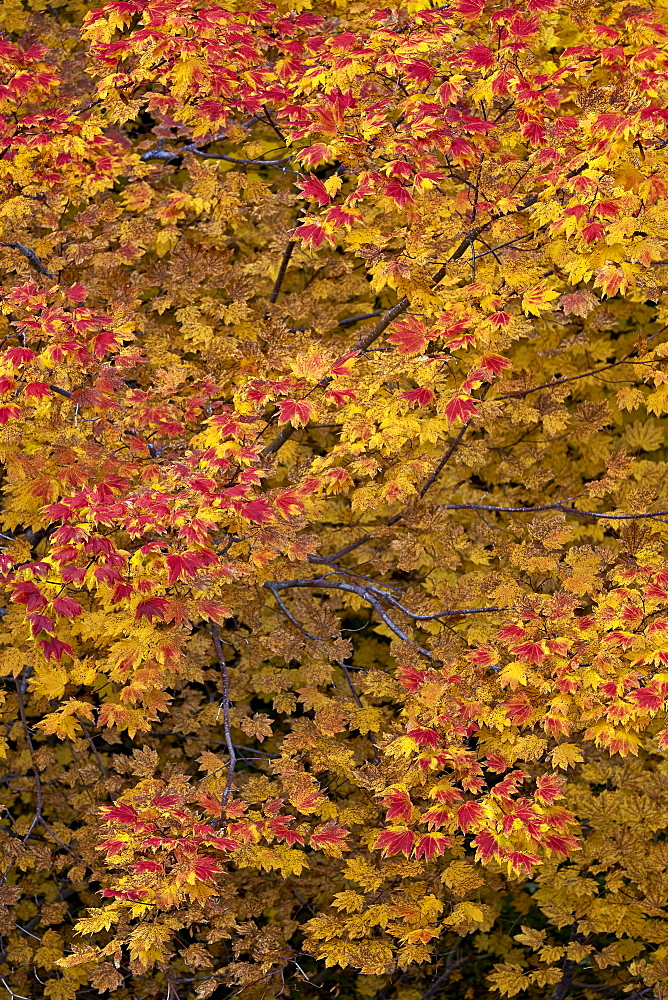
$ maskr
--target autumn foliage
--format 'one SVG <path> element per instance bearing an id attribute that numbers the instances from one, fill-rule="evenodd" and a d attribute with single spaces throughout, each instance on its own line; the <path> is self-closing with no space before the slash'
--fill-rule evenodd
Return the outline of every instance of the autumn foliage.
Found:
<path id="1" fill-rule="evenodd" d="M 365 1000 L 666 998 L 668 983 L 668 0 L 642 6 L 618 0 L 523 0 L 508 8 L 478 0 L 412 0 L 383 8 L 367 0 L 70 0 L 4 0 L 0 10 L 0 454 L 3 492 L 0 513 L 0 988 L 13 998 L 144 1000 L 323 999 Z"/>

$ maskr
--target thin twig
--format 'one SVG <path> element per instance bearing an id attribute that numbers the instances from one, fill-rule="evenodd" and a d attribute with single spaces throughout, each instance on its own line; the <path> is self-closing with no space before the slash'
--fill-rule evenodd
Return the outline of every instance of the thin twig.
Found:
<path id="1" fill-rule="evenodd" d="M 31 765 L 35 780 L 36 796 L 36 811 L 27 833 L 23 839 L 24 843 L 28 840 L 33 830 L 40 822 L 42 818 L 42 808 L 43 802 L 41 776 L 33 758 L 34 756 L 34 748 L 27 723 L 23 699 L 23 692 L 21 685 L 17 677 L 15 684 L 17 694 L 20 720 L 30 755 Z M 27 683 L 27 677 L 24 672 L 23 679 L 23 683 Z"/>
<path id="2" fill-rule="evenodd" d="M 602 519 L 620 521 L 629 520 L 660 519 L 668 516 L 668 510 L 663 510 L 633 514 L 613 514 L 590 511 L 568 506 L 561 501 L 553 504 L 525 507 L 509 507 L 471 503 L 453 504 L 440 504 L 436 506 L 440 509 L 451 510 L 471 510 L 485 512 L 516 513 L 520 514 L 544 512 L 553 510 L 576 516 L 597 519 Z"/>
<path id="3" fill-rule="evenodd" d="M 221 675 L 223 699 L 223 714 L 225 743 L 229 754 L 229 760 L 226 784 L 221 799 L 221 804 L 224 808 L 231 792 L 236 762 L 236 754 L 231 733 L 230 714 L 229 679 L 228 669 L 218 628 L 215 622 L 209 622 L 209 628 L 218 658 Z"/>

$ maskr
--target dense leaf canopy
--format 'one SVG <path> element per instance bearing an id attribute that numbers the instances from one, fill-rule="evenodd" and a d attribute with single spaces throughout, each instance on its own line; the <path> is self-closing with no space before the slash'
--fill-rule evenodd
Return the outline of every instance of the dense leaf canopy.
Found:
<path id="1" fill-rule="evenodd" d="M 82 0 L 5 0 L 0 11 L 0 419 L 1 500 L 0 983 L 9 997 L 66 1000 L 108 993 L 112 1000 L 324 998 L 403 1000 L 521 996 L 528 1000 L 668 995 L 668 302 L 668 1 L 522 0 L 508 9 L 479 0 L 413 0 L 380 9 L 367 0 L 119 0 L 97 7 Z"/>

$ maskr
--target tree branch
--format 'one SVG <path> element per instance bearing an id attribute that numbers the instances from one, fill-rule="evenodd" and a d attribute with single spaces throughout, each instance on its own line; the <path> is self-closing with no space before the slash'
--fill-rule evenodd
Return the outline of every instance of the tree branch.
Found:
<path id="1" fill-rule="evenodd" d="M 628 520 L 661 519 L 668 516 L 668 510 L 662 510 L 654 512 L 646 512 L 634 514 L 613 514 L 590 511 L 568 506 L 564 502 L 528 507 L 509 507 L 471 503 L 453 504 L 437 504 L 438 509 L 453 510 L 472 510 L 482 512 L 517 513 L 521 514 L 551 511 L 559 511 L 567 514 L 589 518 L 622 521 Z"/>
<path id="2" fill-rule="evenodd" d="M 25 671 L 20 680 L 15 678 L 15 684 L 17 695 L 19 711 L 19 716 L 24 735 L 29 752 L 31 761 L 31 768 L 33 772 L 35 780 L 36 796 L 36 811 L 27 833 L 23 839 L 24 843 L 28 840 L 33 830 L 42 821 L 42 812 L 43 800 L 41 778 L 37 765 L 34 762 L 34 748 L 27 723 L 23 699 L 23 691 L 22 687 L 27 683 L 27 675 Z"/>
<path id="3" fill-rule="evenodd" d="M 449 617 L 481 613 L 493 613 L 507 610 L 507 608 L 495 606 L 464 609 L 446 609 L 437 613 L 424 614 L 410 611 L 393 596 L 379 586 L 371 583 L 357 585 L 346 582 L 333 580 L 321 577 L 308 579 L 295 579 L 287 581 L 267 581 L 262 585 L 272 593 L 287 616 L 300 630 L 313 639 L 321 638 L 307 633 L 286 607 L 277 591 L 298 588 L 337 590 L 354 594 L 368 603 L 392 632 L 403 641 L 415 645 L 419 652 L 427 658 L 432 659 L 432 655 L 428 650 L 416 643 L 396 624 L 382 606 L 382 600 L 416 623 L 424 621 L 431 621 Z"/>
<path id="4" fill-rule="evenodd" d="M 284 251 L 278 273 L 271 293 L 269 297 L 269 301 L 272 305 L 276 302 L 287 271 L 288 265 L 296 244 L 296 240 L 290 240 L 287 245 Z"/>
<path id="5" fill-rule="evenodd" d="M 229 758 L 226 784 L 221 797 L 221 806 L 225 807 L 232 788 L 236 763 L 236 753 L 231 734 L 230 713 L 229 678 L 227 663 L 225 658 L 218 628 L 215 622 L 209 622 L 209 630 L 212 637 L 220 668 L 222 684 L 224 736 Z"/>
<path id="6" fill-rule="evenodd" d="M 41 258 L 38 257 L 34 251 L 17 242 L 0 242 L 0 247 L 15 249 L 26 258 L 31 267 L 39 273 L 54 280 L 56 276 L 45 267 Z"/>

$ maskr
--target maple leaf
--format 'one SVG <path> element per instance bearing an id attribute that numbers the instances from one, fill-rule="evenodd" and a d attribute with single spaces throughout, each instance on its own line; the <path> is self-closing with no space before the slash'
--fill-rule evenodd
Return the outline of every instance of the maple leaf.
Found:
<path id="1" fill-rule="evenodd" d="M 313 847 L 320 849 L 337 857 L 341 857 L 342 849 L 346 847 L 345 839 L 349 832 L 346 828 L 339 825 L 334 821 L 329 822 L 317 828 L 310 836 L 310 842 Z"/>
<path id="2" fill-rule="evenodd" d="M 402 397 L 412 404 L 414 403 L 421 407 L 429 405 L 434 399 L 434 392 L 427 388 L 416 388 L 402 393 Z"/>
<path id="3" fill-rule="evenodd" d="M 71 598 L 62 597 L 53 599 L 52 605 L 53 609 L 59 614 L 71 620 L 82 614 L 83 609 L 78 602 Z"/>
<path id="4" fill-rule="evenodd" d="M 333 246 L 335 241 L 330 232 L 324 227 L 314 222 L 307 222 L 297 227 L 294 232 L 295 236 L 300 238 L 305 244 L 317 251 L 327 239 Z"/>
<path id="5" fill-rule="evenodd" d="M 17 405 L 11 404 L 9 405 L 0 405 L 0 425 L 4 425 L 11 419 L 18 419 L 21 415 L 21 410 Z"/>
<path id="6" fill-rule="evenodd" d="M 54 637 L 47 640 L 41 640 L 39 644 L 46 659 L 49 660 L 53 658 L 58 661 L 62 659 L 63 655 L 67 654 L 69 656 L 73 655 L 72 649 L 70 645 Z"/>
<path id="7" fill-rule="evenodd" d="M 580 749 L 573 744 L 562 743 L 551 752 L 551 758 L 554 765 L 560 768 L 565 769 L 583 761 L 584 757 Z"/>
<path id="8" fill-rule="evenodd" d="M 415 856 L 416 860 L 423 858 L 428 861 L 434 857 L 443 854 L 446 848 L 451 842 L 450 838 L 444 835 L 435 832 L 431 832 L 422 836 L 415 846 Z"/>
<path id="9" fill-rule="evenodd" d="M 50 387 L 43 382 L 35 381 L 31 381 L 25 385 L 24 390 L 26 397 L 30 398 L 41 399 L 52 395 L 53 393 Z"/>
<path id="10" fill-rule="evenodd" d="M 114 821 L 126 825 L 132 825 L 136 823 L 138 819 L 138 815 L 135 809 L 129 805 L 125 804 L 112 807 L 106 807 L 103 811 L 103 818 L 108 821 Z"/>
<path id="11" fill-rule="evenodd" d="M 478 802 L 472 800 L 463 804 L 457 811 L 457 821 L 462 830 L 466 832 L 473 827 L 481 823 L 484 818 L 484 811 L 482 807 Z"/>
<path id="12" fill-rule="evenodd" d="M 563 780 L 560 776 L 552 774 L 545 774 L 538 777 L 536 784 L 536 798 L 540 801 L 550 805 L 557 798 L 563 797 Z"/>
<path id="13" fill-rule="evenodd" d="M 512 651 L 523 661 L 536 664 L 542 663 L 545 658 L 545 652 L 541 643 L 532 641 L 528 641 L 513 647 Z"/>
<path id="14" fill-rule="evenodd" d="M 313 412 L 313 407 L 309 402 L 289 399 L 287 400 L 281 400 L 279 404 L 279 423 L 291 422 L 297 426 L 304 426 L 309 420 Z"/>
<path id="15" fill-rule="evenodd" d="M 391 789 L 385 797 L 384 802 L 386 809 L 386 816 L 388 821 L 398 820 L 409 821 L 412 813 L 412 803 L 409 796 L 404 790 L 398 789 Z"/>
<path id="16" fill-rule="evenodd" d="M 380 833 L 374 844 L 374 849 L 381 850 L 384 857 L 393 855 L 398 853 L 402 853 L 409 857 L 412 851 L 415 839 L 415 833 L 406 827 L 393 827 Z"/>
<path id="17" fill-rule="evenodd" d="M 446 404 L 444 412 L 449 426 L 455 423 L 459 420 L 464 424 L 474 416 L 478 414 L 478 410 L 472 398 L 468 396 L 456 396 Z"/>
<path id="18" fill-rule="evenodd" d="M 145 617 L 150 623 L 155 617 L 159 620 L 164 620 L 168 603 L 167 599 L 154 597 L 139 602 L 135 610 L 135 620 Z"/>
<path id="19" fill-rule="evenodd" d="M 553 300 L 557 298 L 559 293 L 555 290 L 546 286 L 538 284 L 534 286 L 526 291 L 522 298 L 522 308 L 525 314 L 539 316 L 541 312 L 550 308 Z"/>
<path id="20" fill-rule="evenodd" d="M 221 870 L 216 864 L 214 859 L 204 856 L 199 856 L 190 863 L 191 869 L 187 877 L 187 881 L 194 884 L 195 880 L 206 881 L 204 880 L 213 879 L 215 875 L 219 874 Z"/>
<path id="21" fill-rule="evenodd" d="M 405 355 L 412 355 L 422 353 L 427 344 L 429 336 L 426 326 L 422 321 L 415 317 L 409 317 L 407 320 L 394 322 L 392 332 L 387 338 L 389 343 L 396 345 L 400 354 Z"/>
<path id="22" fill-rule="evenodd" d="M 508 863 L 511 869 L 516 872 L 531 872 L 532 866 L 540 863 L 540 858 L 536 855 L 521 851 L 509 851 L 505 854 L 504 858 Z"/>
<path id="23" fill-rule="evenodd" d="M 48 617 L 35 612 L 26 615 L 26 620 L 30 624 L 32 637 L 39 635 L 42 632 L 53 632 L 55 628 L 55 623 Z"/>
<path id="24" fill-rule="evenodd" d="M 83 985 L 140 997 L 192 980 L 201 999 L 281 980 L 298 931 L 322 989 L 364 997 L 371 978 L 403 977 L 416 995 L 431 994 L 438 955 L 457 955 L 467 996 L 561 995 L 572 983 L 566 963 L 586 963 L 589 992 L 658 990 L 666 874 L 660 842 L 668 664 L 665 431 L 668 397 L 664 319 L 668 115 L 662 89 L 668 34 L 657 11 L 590 9 L 537 0 L 504 11 L 474 0 L 428 9 L 429 5 L 312 7 L 114 0 L 97 8 L 62 0 L 58 12 L 15 3 L 0 11 L 2 169 L 0 419 L 4 473 L 0 637 L 1 776 L 15 830 L 28 839 L 0 894 L 9 926 L 38 897 L 43 921 L 10 947 L 6 988 L 24 995 L 21 967 L 43 963 L 45 997 L 72 1000 Z M 594 830 L 597 878 L 614 901 L 591 897 L 591 854 L 572 832 Z M 563 934 L 582 909 L 586 895 L 587 942 Z M 503 935 L 505 913 L 522 913 L 522 934 Z M 102 909 L 84 908 L 98 886 Z"/>
<path id="25" fill-rule="evenodd" d="M 308 180 L 300 182 L 300 186 L 304 197 L 317 201 L 319 205 L 326 205 L 330 201 L 331 197 L 323 182 L 311 173 Z"/>

